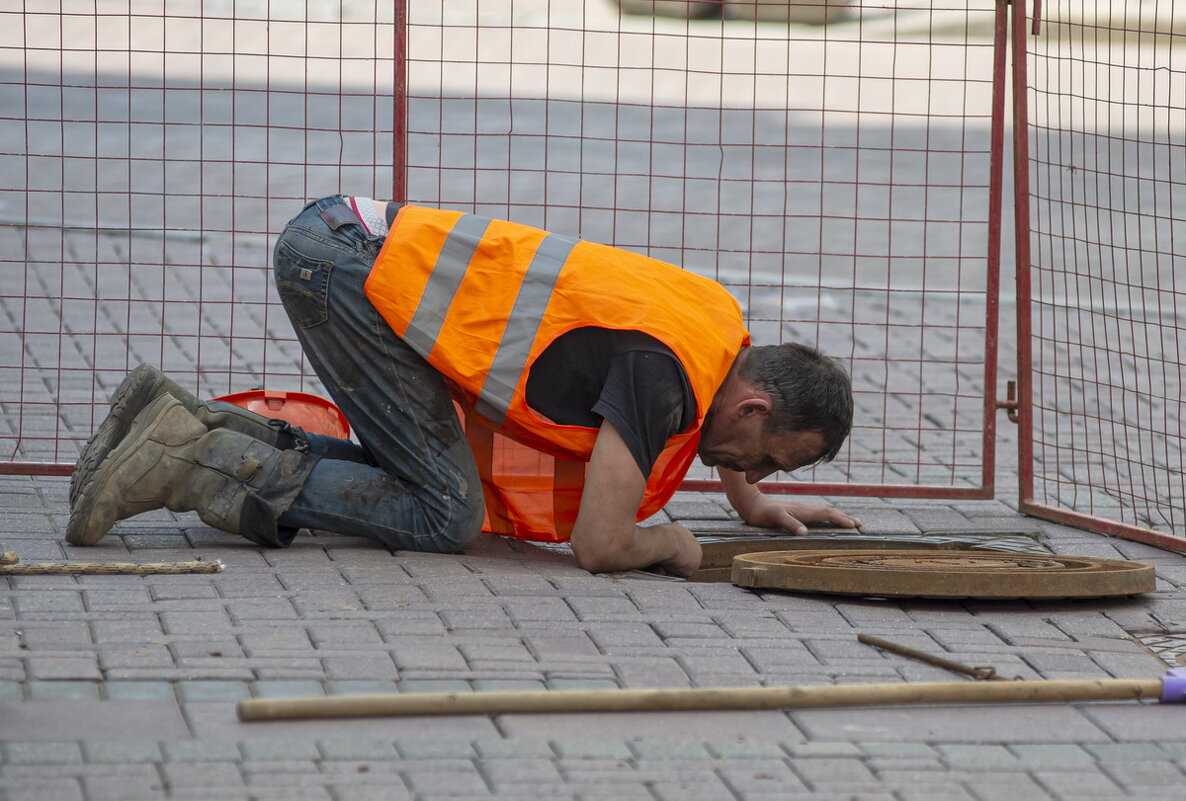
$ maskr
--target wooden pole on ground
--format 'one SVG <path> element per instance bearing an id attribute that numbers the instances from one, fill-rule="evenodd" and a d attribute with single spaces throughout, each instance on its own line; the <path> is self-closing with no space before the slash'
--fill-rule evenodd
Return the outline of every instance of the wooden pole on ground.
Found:
<path id="1" fill-rule="evenodd" d="M 900 705 L 909 704 L 972 704 L 1018 702 L 1159 699 L 1163 680 L 1106 679 L 1029 681 L 896 683 L 891 684 L 795 686 L 789 687 L 528 691 L 502 691 L 459 693 L 421 693 L 242 700 L 238 704 L 239 718 L 246 721 L 341 717 L 526 713 L 723 710 Z"/>

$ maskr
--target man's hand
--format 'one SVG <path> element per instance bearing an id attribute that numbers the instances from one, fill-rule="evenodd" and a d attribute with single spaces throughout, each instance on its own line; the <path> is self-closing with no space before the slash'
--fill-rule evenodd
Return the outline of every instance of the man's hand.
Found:
<path id="1" fill-rule="evenodd" d="M 667 523 L 645 528 L 635 527 L 644 536 L 669 536 L 676 550 L 675 556 L 654 565 L 663 568 L 666 573 L 687 578 L 699 569 L 702 559 L 701 545 L 689 529 L 674 523 Z"/>
<path id="2" fill-rule="evenodd" d="M 689 576 L 700 567 L 701 546 L 688 529 L 673 523 L 668 523 L 644 528 L 635 525 L 635 518 L 647 483 L 627 446 L 611 423 L 606 420 L 601 427 L 591 456 L 577 519 L 572 535 L 571 544 L 581 567 L 592 572 L 614 571 L 657 566 L 674 575 Z"/>
<path id="3" fill-rule="evenodd" d="M 775 500 L 765 495 L 746 482 L 743 474 L 723 468 L 717 468 L 730 503 L 746 523 L 757 526 L 780 528 L 800 536 L 808 534 L 807 523 L 821 523 L 846 528 L 855 528 L 861 526 L 858 519 L 828 505 L 810 504 L 787 500 Z"/>
<path id="4" fill-rule="evenodd" d="M 793 534 L 801 536 L 808 533 L 807 523 L 822 523 L 845 528 L 855 528 L 860 526 L 859 520 L 833 507 L 820 504 L 809 504 L 793 501 L 778 501 L 760 493 L 743 513 L 739 508 L 738 513 L 746 523 L 757 526 L 782 528 Z"/>

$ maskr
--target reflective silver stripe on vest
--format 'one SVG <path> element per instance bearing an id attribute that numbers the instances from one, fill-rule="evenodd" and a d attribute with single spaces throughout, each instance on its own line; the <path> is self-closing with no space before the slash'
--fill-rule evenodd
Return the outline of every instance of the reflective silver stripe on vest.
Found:
<path id="1" fill-rule="evenodd" d="M 541 242 L 523 279 L 501 340 L 476 404 L 476 411 L 494 423 L 500 425 L 505 417 L 521 374 L 525 368 L 535 339 L 551 297 L 557 278 L 571 251 L 579 241 L 575 238 L 549 233 Z"/>
<path id="2" fill-rule="evenodd" d="M 415 312 L 403 336 L 403 340 L 422 356 L 426 358 L 436 343 L 450 306 L 477 247 L 490 223 L 489 219 L 466 214 L 457 220 L 444 242 Z"/>

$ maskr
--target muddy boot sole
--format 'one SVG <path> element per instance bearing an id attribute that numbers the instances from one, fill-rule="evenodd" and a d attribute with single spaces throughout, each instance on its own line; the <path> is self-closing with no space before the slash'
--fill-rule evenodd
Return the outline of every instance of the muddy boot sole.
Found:
<path id="1" fill-rule="evenodd" d="M 159 371 L 147 364 L 142 364 L 131 372 L 121 383 L 111 399 L 112 406 L 108 414 L 88 441 L 79 458 L 71 478 L 69 498 L 72 509 L 81 492 L 104 460 L 120 443 L 126 436 L 134 418 L 154 400 L 167 392 L 170 380 Z"/>
<path id="2" fill-rule="evenodd" d="M 74 545 L 94 545 L 101 541 L 115 523 L 141 513 L 164 508 L 172 483 L 177 479 L 169 467 L 179 462 L 168 453 L 206 434 L 206 429 L 171 395 L 165 394 L 153 401 L 133 420 L 124 437 L 81 488 L 66 528 L 65 540 Z"/>

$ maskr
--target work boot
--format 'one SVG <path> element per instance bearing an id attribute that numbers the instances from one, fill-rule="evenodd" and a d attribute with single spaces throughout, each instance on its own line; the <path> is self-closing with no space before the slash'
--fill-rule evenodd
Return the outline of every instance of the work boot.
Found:
<path id="1" fill-rule="evenodd" d="M 141 513 L 163 508 L 176 512 L 194 511 L 209 525 L 265 545 L 288 545 L 297 531 L 278 527 L 278 518 L 295 500 L 318 458 L 292 450 L 278 450 L 243 433 L 224 428 L 210 430 L 178 400 L 167 393 L 152 401 L 131 423 L 123 440 L 115 446 L 80 490 L 66 529 L 66 541 L 76 545 L 96 545 L 116 522 Z"/>
<path id="2" fill-rule="evenodd" d="M 111 399 L 111 409 L 82 451 L 71 479 L 69 497 L 72 508 L 82 489 L 108 454 L 124 439 L 134 418 L 153 401 L 166 394 L 174 397 L 207 428 L 226 428 L 243 433 L 255 439 L 282 450 L 293 449 L 307 452 L 308 446 L 303 430 L 284 421 L 265 417 L 227 402 L 204 401 L 191 394 L 154 367 L 143 363 L 131 372 L 121 383 Z"/>

